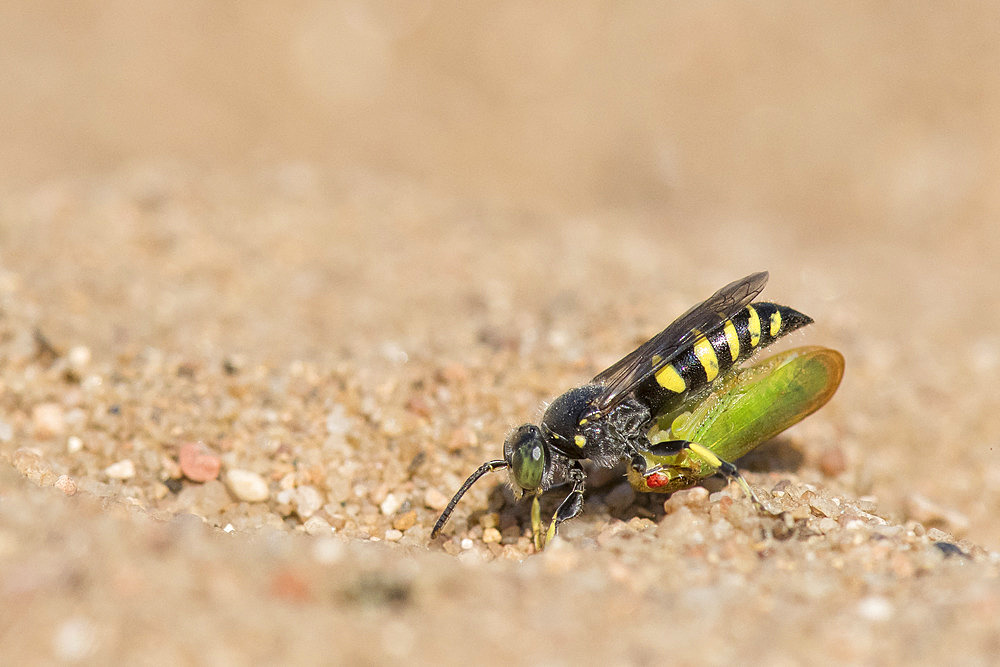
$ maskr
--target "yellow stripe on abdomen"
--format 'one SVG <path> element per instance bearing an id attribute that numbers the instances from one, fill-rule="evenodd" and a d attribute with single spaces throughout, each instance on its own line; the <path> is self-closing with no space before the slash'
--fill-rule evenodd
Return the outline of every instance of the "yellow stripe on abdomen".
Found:
<path id="1" fill-rule="evenodd" d="M 751 348 L 755 348 L 760 343 L 761 329 L 761 324 L 759 316 L 756 310 L 753 306 L 747 306 L 748 316 L 748 331 L 750 335 L 750 344 Z"/>
<path id="2" fill-rule="evenodd" d="M 683 393 L 687 387 L 686 383 L 677 370 L 671 363 L 656 372 L 655 377 L 657 382 L 660 386 L 677 394 Z"/>
<path id="3" fill-rule="evenodd" d="M 709 340 L 702 335 L 694 344 L 693 349 L 698 360 L 701 364 L 705 372 L 707 381 L 711 382 L 718 376 L 719 370 L 719 360 Z"/>
<path id="4" fill-rule="evenodd" d="M 732 321 L 727 319 L 724 326 L 725 337 L 730 350 L 732 361 L 737 361 L 740 351 L 740 345 L 738 333 Z"/>
<path id="5" fill-rule="evenodd" d="M 776 337 L 781 327 L 782 320 L 780 311 L 776 309 L 770 317 L 770 337 Z"/>

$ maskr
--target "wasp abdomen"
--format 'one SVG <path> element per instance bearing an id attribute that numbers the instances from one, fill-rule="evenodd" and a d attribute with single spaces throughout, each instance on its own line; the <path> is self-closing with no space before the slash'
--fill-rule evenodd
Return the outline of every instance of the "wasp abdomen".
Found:
<path id="1" fill-rule="evenodd" d="M 780 337 L 812 322 L 810 317 L 789 307 L 767 302 L 758 302 L 747 306 L 730 319 L 698 339 L 671 362 L 661 368 L 637 389 L 636 395 L 653 409 L 660 410 L 666 405 L 706 386 Z M 654 357 L 651 362 L 655 367 L 660 361 Z"/>

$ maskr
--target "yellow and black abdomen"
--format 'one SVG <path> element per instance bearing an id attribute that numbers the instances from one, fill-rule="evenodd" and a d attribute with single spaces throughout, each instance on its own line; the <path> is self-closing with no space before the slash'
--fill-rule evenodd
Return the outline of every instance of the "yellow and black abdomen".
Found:
<path id="1" fill-rule="evenodd" d="M 813 322 L 807 315 L 788 307 L 768 302 L 758 302 L 747 306 L 721 325 L 700 338 L 637 387 L 635 395 L 654 415 L 664 413 L 683 403 L 686 397 L 701 390 L 762 349 L 784 335 Z M 654 357 L 652 364 L 657 366 L 659 359 Z"/>

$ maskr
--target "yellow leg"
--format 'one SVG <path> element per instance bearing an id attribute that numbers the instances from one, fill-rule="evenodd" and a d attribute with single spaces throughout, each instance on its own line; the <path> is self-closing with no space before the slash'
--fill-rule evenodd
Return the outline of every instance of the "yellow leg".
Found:
<path id="1" fill-rule="evenodd" d="M 555 536 L 559 524 L 576 516 L 582 511 L 584 491 L 584 470 L 578 461 L 573 463 L 569 475 L 572 485 L 572 489 L 555 512 L 544 535 L 542 529 L 539 498 L 540 492 L 533 497 L 532 508 L 532 524 L 533 540 L 537 551 L 541 551 Z"/>
<path id="2" fill-rule="evenodd" d="M 534 496 L 532 503 L 531 517 L 532 523 L 533 542 L 537 551 L 542 551 L 545 547 L 555 536 L 558 524 L 558 513 L 553 516 L 546 531 L 542 534 L 542 523 L 540 513 L 540 504 L 537 496 Z"/>
<path id="3" fill-rule="evenodd" d="M 746 495 L 759 510 L 763 508 L 761 503 L 748 484 L 745 479 L 732 464 L 719 458 L 716 454 L 707 448 L 691 441 L 686 447 L 692 452 L 704 460 L 711 466 L 720 471 L 726 476 L 737 481 Z"/>
<path id="4" fill-rule="evenodd" d="M 531 516 L 533 540 L 536 551 L 541 551 L 544 547 L 544 542 L 542 538 L 542 526 L 540 514 L 540 504 L 538 495 L 536 494 L 532 501 Z"/>
<path id="5" fill-rule="evenodd" d="M 557 515 L 554 515 L 549 525 L 545 538 L 545 544 L 546 544 L 553 539 L 556 533 L 557 523 Z"/>

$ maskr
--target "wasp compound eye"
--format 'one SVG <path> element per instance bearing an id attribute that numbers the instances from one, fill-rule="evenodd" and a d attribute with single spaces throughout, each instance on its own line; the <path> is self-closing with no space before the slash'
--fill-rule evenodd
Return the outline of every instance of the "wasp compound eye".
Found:
<path id="1" fill-rule="evenodd" d="M 541 486 L 546 464 L 544 444 L 539 429 L 532 425 L 524 425 L 512 434 L 509 455 L 509 462 L 515 483 L 524 490 L 532 491 L 537 489 Z"/>

